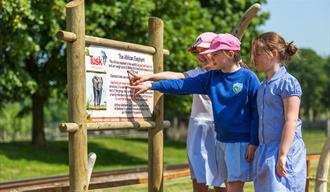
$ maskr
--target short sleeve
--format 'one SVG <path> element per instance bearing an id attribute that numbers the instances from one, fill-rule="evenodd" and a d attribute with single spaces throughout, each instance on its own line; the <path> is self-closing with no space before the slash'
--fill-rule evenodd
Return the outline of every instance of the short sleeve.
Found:
<path id="1" fill-rule="evenodd" d="M 197 68 L 190 70 L 183 73 L 186 78 L 189 77 L 194 77 L 202 73 L 204 73 L 207 71 L 199 67 L 195 67 Z"/>
<path id="2" fill-rule="evenodd" d="M 286 98 L 292 96 L 296 96 L 301 97 L 302 93 L 302 90 L 300 85 L 297 79 L 292 76 L 289 77 L 283 80 L 281 88 L 280 94 L 282 98 Z"/>

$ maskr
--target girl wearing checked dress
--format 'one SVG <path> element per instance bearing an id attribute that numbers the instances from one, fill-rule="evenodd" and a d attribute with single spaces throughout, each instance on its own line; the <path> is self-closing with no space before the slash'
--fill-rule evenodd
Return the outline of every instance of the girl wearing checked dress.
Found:
<path id="1" fill-rule="evenodd" d="M 194 77 L 172 80 L 166 80 L 133 86 L 128 86 L 135 90 L 135 96 L 150 89 L 172 94 L 203 94 L 208 95 L 212 103 L 213 115 L 217 140 L 215 144 L 218 170 L 218 181 L 227 183 L 226 187 L 228 192 L 239 192 L 243 191 L 244 182 L 252 181 L 252 162 L 255 150 L 258 143 L 257 133 L 258 125 L 258 119 L 256 99 L 257 90 L 259 86 L 259 80 L 253 72 L 247 69 L 240 67 L 240 41 L 232 35 L 228 34 L 218 34 L 212 41 L 209 49 L 201 53 L 206 55 L 210 53 L 212 57 L 213 63 L 218 70 L 211 70 Z"/>
<path id="2" fill-rule="evenodd" d="M 208 192 L 208 186 L 214 186 L 216 192 L 225 192 L 226 190 L 224 184 L 219 181 L 217 177 L 218 175 L 215 152 L 215 144 L 216 136 L 214 128 L 213 116 L 211 102 L 207 95 L 194 94 L 193 97 L 192 109 L 188 127 L 187 146 L 188 159 L 190 167 L 191 176 L 193 184 L 193 192 Z M 210 32 L 205 32 L 198 36 L 193 46 L 189 47 L 187 50 L 195 54 L 200 65 L 201 66 L 183 73 L 173 72 L 164 72 L 148 75 L 137 75 L 130 71 L 127 71 L 131 77 L 131 84 L 134 85 L 147 81 L 157 81 L 167 79 L 178 79 L 182 78 L 193 77 L 206 72 L 214 67 L 212 63 L 211 58 L 206 55 L 198 54 L 203 51 L 204 51 L 209 47 L 212 40 L 217 34 Z"/>
<path id="3" fill-rule="evenodd" d="M 284 39 L 276 33 L 272 32 L 268 32 L 261 35 L 254 39 L 251 48 L 251 60 L 256 66 L 257 70 L 266 73 L 266 78 L 262 83 L 258 91 L 257 104 L 258 102 L 259 124 L 259 146 L 256 152 L 254 162 L 255 177 L 254 184 L 256 192 L 301 192 L 305 191 L 306 174 L 306 165 L 305 163 L 306 151 L 301 132 L 301 121 L 298 116 L 302 92 L 300 85 L 296 78 L 287 72 L 284 63 L 297 52 L 297 47 L 292 43 L 286 43 Z"/>

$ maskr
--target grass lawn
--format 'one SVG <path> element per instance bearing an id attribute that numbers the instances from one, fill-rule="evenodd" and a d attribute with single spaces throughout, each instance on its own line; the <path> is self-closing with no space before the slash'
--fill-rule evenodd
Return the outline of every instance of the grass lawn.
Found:
<path id="1" fill-rule="evenodd" d="M 46 148 L 41 148 L 33 147 L 27 142 L 0 143 L 0 181 L 14 180 L 26 178 L 41 177 L 68 173 L 68 152 L 67 141 L 51 141 Z M 88 147 L 88 151 L 97 153 L 97 159 L 94 170 L 104 170 L 143 166 L 147 166 L 147 139 L 109 138 L 89 138 Z M 187 163 L 185 148 L 185 143 L 170 141 L 164 141 L 164 164 L 176 164 Z M 320 153 L 326 137 L 323 131 L 316 130 L 314 131 L 305 131 L 303 135 L 307 148 L 307 153 Z M 165 182 L 164 188 L 166 192 L 177 191 L 191 191 L 190 177 L 186 177 Z M 147 185 L 142 184 L 125 187 L 113 188 L 110 190 L 94 190 L 97 191 L 107 191 L 122 192 L 130 190 L 136 192 L 143 191 L 147 191 Z M 247 183 L 245 187 L 245 192 L 253 192 L 252 183 Z M 316 170 L 317 162 L 312 162 L 311 175 L 316 175 Z M 311 188 L 312 190 L 315 182 L 311 182 Z"/>
<path id="2" fill-rule="evenodd" d="M 50 141 L 45 149 L 32 146 L 27 142 L 0 143 L 0 181 L 13 180 L 26 178 L 41 177 L 62 174 L 68 174 L 68 152 L 67 141 Z M 88 152 L 93 152 L 97 154 L 97 159 L 94 170 L 104 170 L 124 168 L 140 166 L 147 166 L 148 155 L 147 151 L 148 151 L 147 139 L 109 138 L 89 138 L 88 147 Z M 170 164 L 187 163 L 187 160 L 185 150 L 185 143 L 170 141 L 164 141 L 164 164 Z"/>

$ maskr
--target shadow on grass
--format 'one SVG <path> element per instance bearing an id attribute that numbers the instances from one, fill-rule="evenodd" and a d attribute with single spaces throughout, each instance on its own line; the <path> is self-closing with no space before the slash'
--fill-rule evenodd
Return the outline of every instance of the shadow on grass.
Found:
<path id="1" fill-rule="evenodd" d="M 47 143 L 47 147 L 37 147 L 30 144 L 30 142 L 19 142 L 1 143 L 0 146 L 0 154 L 12 160 L 17 160 L 38 161 L 46 163 L 63 165 L 61 164 L 68 164 L 68 153 L 67 142 L 65 141 L 57 141 L 55 142 L 49 142 Z"/>
<path id="2" fill-rule="evenodd" d="M 0 143 L 0 154 L 12 160 L 16 160 L 37 161 L 50 164 L 64 165 L 68 165 L 68 141 L 49 141 L 47 147 L 42 148 L 33 146 L 28 142 L 18 142 L 4 143 Z M 98 157 L 97 160 L 96 165 L 101 166 L 132 166 L 146 164 L 148 162 L 144 159 L 130 155 L 130 154 L 113 149 L 106 148 L 98 144 L 89 141 L 88 146 L 88 151 L 92 151 L 96 153 Z"/>
<path id="3" fill-rule="evenodd" d="M 186 149 L 186 144 L 185 142 L 169 140 L 167 139 L 165 140 L 164 141 L 164 147 L 168 148 L 169 147 L 179 149 Z M 148 139 L 140 138 L 122 138 L 125 140 L 134 141 L 148 144 Z"/>
<path id="4" fill-rule="evenodd" d="M 130 154 L 123 152 L 117 151 L 119 150 L 109 149 L 105 148 L 95 143 L 91 142 L 89 143 L 88 144 L 88 150 L 93 152 L 97 154 L 96 166 L 130 166 L 141 165 L 145 165 L 148 163 L 145 159 L 130 155 Z"/>

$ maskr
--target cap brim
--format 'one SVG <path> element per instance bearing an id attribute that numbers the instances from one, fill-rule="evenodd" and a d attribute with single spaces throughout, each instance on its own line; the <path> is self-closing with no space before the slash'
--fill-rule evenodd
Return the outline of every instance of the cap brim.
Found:
<path id="1" fill-rule="evenodd" d="M 197 47 L 204 48 L 209 48 L 210 47 L 210 43 L 204 42 L 201 43 L 197 45 L 196 44 L 196 49 Z"/>
<path id="2" fill-rule="evenodd" d="M 191 52 L 195 50 L 197 48 L 193 46 L 192 46 L 187 49 L 187 50 Z"/>
<path id="3" fill-rule="evenodd" d="M 211 43 L 204 42 L 202 42 L 198 44 L 195 44 L 187 49 L 187 50 L 191 52 L 192 51 L 199 47 L 200 48 L 209 48 L 210 44 Z"/>
<path id="4" fill-rule="evenodd" d="M 221 50 L 219 49 L 210 49 L 206 50 L 200 53 L 201 54 L 206 54 L 215 52 Z"/>

